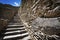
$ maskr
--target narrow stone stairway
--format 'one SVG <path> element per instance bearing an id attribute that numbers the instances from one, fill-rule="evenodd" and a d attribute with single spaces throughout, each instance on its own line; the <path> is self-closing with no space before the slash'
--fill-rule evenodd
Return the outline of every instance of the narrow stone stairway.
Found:
<path id="1" fill-rule="evenodd" d="M 25 29 L 25 28 L 20 22 L 20 20 L 17 14 L 16 14 L 13 19 L 8 25 L 4 32 L 2 32 L 3 38 L 0 40 L 31 40 L 31 39 L 28 33 Z"/>

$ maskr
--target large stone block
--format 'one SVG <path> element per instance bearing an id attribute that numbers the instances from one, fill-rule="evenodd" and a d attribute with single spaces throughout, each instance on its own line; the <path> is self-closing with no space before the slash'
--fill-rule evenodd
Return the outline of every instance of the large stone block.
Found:
<path id="1" fill-rule="evenodd" d="M 43 35 L 47 34 L 45 35 L 55 35 L 60 33 L 59 30 L 60 32 L 60 17 L 59 19 L 60 15 L 60 0 L 22 0 L 22 4 L 19 11 L 19 15 L 23 23 L 24 24 L 25 24 L 27 29 L 29 29 L 27 30 L 32 32 L 31 35 L 36 35 L 36 33 L 40 33 L 41 32 L 45 34 Z"/>

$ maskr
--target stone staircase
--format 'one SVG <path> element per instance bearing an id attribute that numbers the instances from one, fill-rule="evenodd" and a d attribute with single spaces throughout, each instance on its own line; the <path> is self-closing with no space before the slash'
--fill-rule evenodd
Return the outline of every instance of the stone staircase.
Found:
<path id="1" fill-rule="evenodd" d="M 2 33 L 0 40 L 31 40 L 31 39 L 28 32 L 27 32 L 25 28 L 22 24 L 23 23 L 19 23 L 21 22 L 18 16 L 19 15 L 15 15 L 13 20 L 7 25 L 7 27 Z"/>

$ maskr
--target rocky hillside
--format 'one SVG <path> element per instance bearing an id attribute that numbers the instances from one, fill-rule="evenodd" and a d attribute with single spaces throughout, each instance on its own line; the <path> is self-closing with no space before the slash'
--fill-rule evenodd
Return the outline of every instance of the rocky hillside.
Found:
<path id="1" fill-rule="evenodd" d="M 4 4 L 0 3 L 0 8 L 9 8 L 13 10 L 18 10 L 19 7 L 13 6 L 9 4 Z"/>
<path id="2" fill-rule="evenodd" d="M 17 14 L 19 7 L 13 6 L 9 4 L 4 4 L 0 3 L 0 15 L 1 17 L 4 13 L 3 12 L 5 11 L 3 10 L 8 10 L 8 9 L 12 11 L 15 11 Z M 7 12 L 8 12 L 9 11 L 7 11 Z M 2 14 L 2 13 L 3 13 L 3 14 Z"/>

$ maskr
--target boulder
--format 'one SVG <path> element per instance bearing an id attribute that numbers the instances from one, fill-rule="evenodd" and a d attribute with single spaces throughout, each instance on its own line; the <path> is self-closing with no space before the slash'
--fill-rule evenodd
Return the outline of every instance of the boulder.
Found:
<path id="1" fill-rule="evenodd" d="M 48 35 L 55 35 L 60 33 L 59 30 L 60 32 L 60 0 L 22 0 L 22 3 L 19 10 L 19 15 L 21 19 L 21 21 L 22 21 L 25 26 L 26 24 L 27 31 L 32 35 L 38 35 L 35 33 L 39 33 L 42 32 L 45 36 L 45 34 Z"/>

